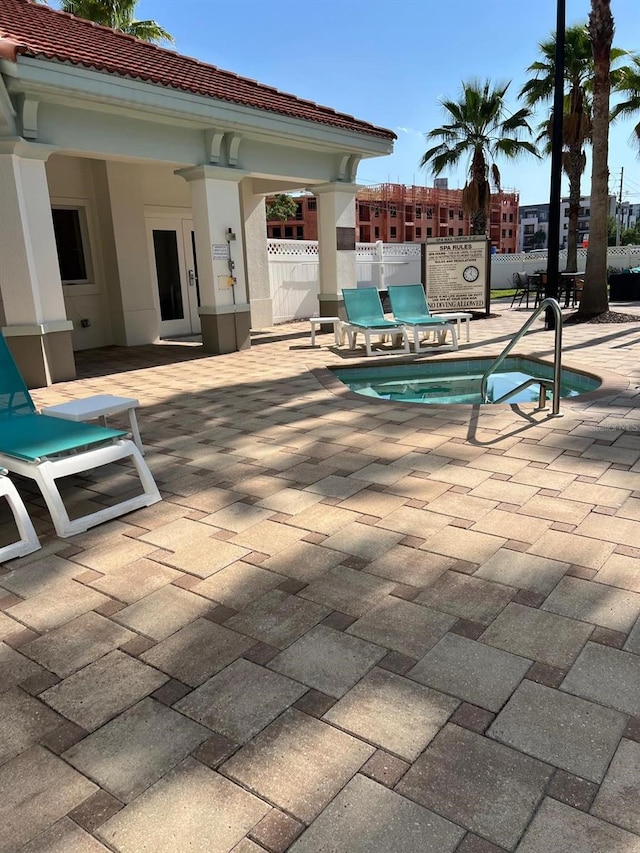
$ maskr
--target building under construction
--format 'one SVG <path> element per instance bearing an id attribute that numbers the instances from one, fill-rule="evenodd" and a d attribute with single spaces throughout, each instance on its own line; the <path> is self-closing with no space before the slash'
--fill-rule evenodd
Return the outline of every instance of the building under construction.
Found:
<path id="1" fill-rule="evenodd" d="M 381 241 L 387 243 L 422 243 L 429 237 L 466 236 L 470 234 L 470 222 L 462 207 L 462 189 L 447 189 L 446 180 L 441 180 L 436 187 L 412 186 L 387 183 L 360 189 L 356 197 L 356 240 L 362 243 Z M 517 251 L 519 194 L 514 191 L 503 191 L 491 195 L 490 216 L 490 235 L 492 247 L 499 253 L 513 253 Z M 317 222 L 316 199 L 309 193 L 295 199 L 297 206 L 295 218 L 284 222 L 268 220 L 268 237 L 276 238 L 317 240 Z"/>

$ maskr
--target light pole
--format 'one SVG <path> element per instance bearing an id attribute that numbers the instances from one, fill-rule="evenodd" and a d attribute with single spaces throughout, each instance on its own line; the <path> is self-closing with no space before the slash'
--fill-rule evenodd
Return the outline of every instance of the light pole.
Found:
<path id="1" fill-rule="evenodd" d="M 547 286 L 545 296 L 557 299 L 559 290 L 560 213 L 561 209 L 561 187 L 563 140 L 565 36 L 565 0 L 557 0 L 557 9 L 555 61 L 554 98 L 551 148 L 551 164 L 547 279 Z M 547 307 L 545 317 L 546 329 L 555 328 L 555 317 L 552 310 Z"/>

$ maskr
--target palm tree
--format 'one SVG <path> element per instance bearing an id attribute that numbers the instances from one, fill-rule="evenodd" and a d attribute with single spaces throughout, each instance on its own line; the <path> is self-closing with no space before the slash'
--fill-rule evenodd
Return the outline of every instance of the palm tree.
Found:
<path id="1" fill-rule="evenodd" d="M 508 116 L 504 98 L 510 83 L 492 84 L 490 80 L 462 82 L 461 98 L 457 101 L 442 99 L 441 104 L 451 122 L 426 134 L 426 139 L 439 142 L 424 153 L 420 161 L 420 167 L 430 166 L 433 176 L 437 176 L 447 169 L 455 167 L 466 154 L 470 157 L 469 175 L 463 191 L 463 207 L 470 217 L 472 234 L 486 234 L 490 191 L 489 171 L 494 185 L 500 191 L 500 173 L 494 161 L 499 154 L 511 160 L 525 152 L 538 156 L 535 144 L 520 138 L 522 132 L 530 136 L 532 132 L 528 120 L 532 112 L 526 107 Z"/>
<path id="2" fill-rule="evenodd" d="M 610 112 L 611 64 L 614 23 L 610 6 L 611 0 L 591 0 L 591 10 L 588 27 L 593 53 L 594 66 L 593 91 L 591 207 L 589 244 L 587 254 L 584 287 L 578 313 L 587 317 L 608 311 L 607 273 L 608 178 L 608 143 Z"/>
<path id="3" fill-rule="evenodd" d="M 563 130 L 563 168 L 569 179 L 569 199 L 566 270 L 572 272 L 577 271 L 577 239 L 581 192 L 581 181 L 586 165 L 585 145 L 590 142 L 592 130 L 592 94 L 594 63 L 590 34 L 585 25 L 576 25 L 568 28 L 565 33 L 565 49 L 564 76 L 566 87 L 564 103 Z M 534 75 L 522 88 L 519 95 L 524 98 L 529 107 L 535 107 L 542 103 L 552 100 L 554 92 L 556 37 L 554 32 L 548 40 L 539 44 L 541 59 L 531 64 L 526 71 Z M 545 137 L 550 141 L 552 119 L 544 127 L 539 139 Z M 626 54 L 624 50 L 615 48 L 611 52 L 611 59 L 615 60 Z"/>
<path id="4" fill-rule="evenodd" d="M 122 32 L 144 41 L 153 43 L 166 42 L 173 43 L 174 39 L 169 33 L 156 22 L 152 20 L 136 20 L 134 17 L 137 0 L 60 0 L 59 7 L 63 11 Z M 44 3 L 48 0 L 37 0 Z"/>
<path id="5" fill-rule="evenodd" d="M 628 117 L 640 114 L 640 55 L 636 55 L 631 58 L 631 64 L 619 70 L 615 83 L 615 91 L 623 95 L 625 99 L 614 107 L 612 114 L 613 119 L 622 116 Z M 633 137 L 640 150 L 640 120 L 633 129 Z"/>

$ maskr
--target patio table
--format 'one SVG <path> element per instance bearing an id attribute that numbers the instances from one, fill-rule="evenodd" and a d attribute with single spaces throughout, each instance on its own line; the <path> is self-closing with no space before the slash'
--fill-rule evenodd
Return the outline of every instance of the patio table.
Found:
<path id="1" fill-rule="evenodd" d="M 107 416 L 123 412 L 128 412 L 133 440 L 144 456 L 144 450 L 141 439 L 135 411 L 140 405 L 138 399 L 122 397 L 111 395 L 95 395 L 40 409 L 43 414 L 72 421 L 81 422 L 100 419 L 105 427 Z"/>
<path id="2" fill-rule="evenodd" d="M 470 321 L 473 315 L 468 312 L 448 312 L 444 313 L 437 313 L 432 316 L 447 320 L 455 320 L 457 325 L 458 339 L 460 339 L 461 323 L 464 322 L 466 334 L 466 341 L 470 342 Z"/>

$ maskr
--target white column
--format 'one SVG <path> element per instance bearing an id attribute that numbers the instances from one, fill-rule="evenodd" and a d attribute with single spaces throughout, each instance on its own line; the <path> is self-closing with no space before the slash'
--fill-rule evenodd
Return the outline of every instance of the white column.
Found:
<path id="1" fill-rule="evenodd" d="M 318 238 L 320 291 L 319 296 L 321 316 L 344 316 L 343 300 L 341 294 L 342 288 L 356 287 L 356 254 L 355 250 L 356 222 L 355 199 L 358 185 L 336 182 L 310 188 L 317 198 L 318 216 Z"/>
<path id="2" fill-rule="evenodd" d="M 153 282 L 147 248 L 147 239 L 141 169 L 137 164 L 108 161 L 104 164 L 104 173 L 96 176 L 96 188 L 101 190 L 99 207 L 106 192 L 117 274 L 109 281 L 108 294 L 115 343 L 124 346 L 133 346 L 152 342 L 158 339 L 160 317 L 155 303 Z"/>
<path id="3" fill-rule="evenodd" d="M 177 171 L 179 175 L 189 182 L 194 223 L 201 305 L 199 311 L 202 324 L 203 347 L 207 351 L 221 354 L 249 347 L 250 313 L 246 275 L 243 224 L 241 212 L 239 183 L 247 174 L 237 169 L 211 166 L 198 166 Z"/>
<path id="4" fill-rule="evenodd" d="M 2 191 L 0 211 L 0 287 L 6 324 L 3 330 L 27 384 L 35 387 L 75 378 L 75 368 L 71 338 L 72 324 L 66 317 L 45 167 L 45 163 L 55 147 L 26 142 L 21 139 L 0 140 L 0 184 Z"/>
<path id="5" fill-rule="evenodd" d="M 254 330 L 267 328 L 273 326 L 273 303 L 269 275 L 269 265 L 265 197 L 253 193 L 253 180 L 247 179 L 240 184 L 242 210 L 244 225 L 246 270 L 251 316 L 251 326 Z"/>

